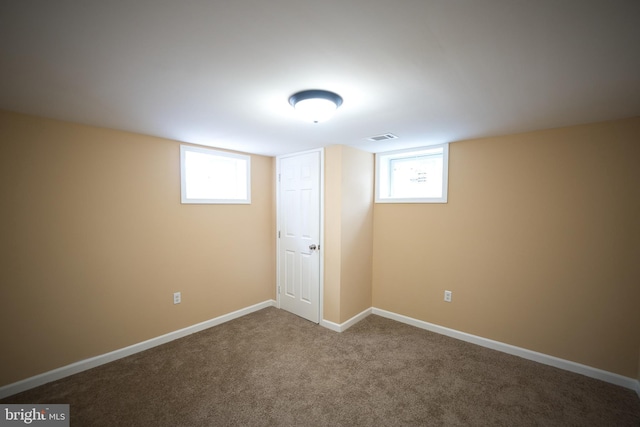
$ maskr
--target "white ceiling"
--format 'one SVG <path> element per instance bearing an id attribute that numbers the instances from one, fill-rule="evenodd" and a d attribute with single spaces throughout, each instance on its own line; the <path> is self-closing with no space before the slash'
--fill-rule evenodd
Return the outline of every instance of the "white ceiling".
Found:
<path id="1" fill-rule="evenodd" d="M 275 155 L 341 143 L 372 152 L 635 116 L 640 115 L 640 1 L 636 0 L 239 0 L 24 0 L 0 2 L 0 108 L 14 111 L 259 154 Z M 325 89 L 339 93 L 345 101 L 332 120 L 318 124 L 300 121 L 288 103 L 289 95 L 303 89 Z M 396 140 L 372 144 L 366 137 L 389 132 L 400 137 Z"/>

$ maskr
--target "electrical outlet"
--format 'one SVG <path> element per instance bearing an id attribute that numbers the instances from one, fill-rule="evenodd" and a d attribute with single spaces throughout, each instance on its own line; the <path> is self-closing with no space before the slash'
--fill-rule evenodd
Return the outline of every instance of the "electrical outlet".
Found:
<path id="1" fill-rule="evenodd" d="M 175 292 L 173 295 L 173 300 L 174 304 L 178 304 L 181 303 L 181 292 Z"/>
<path id="2" fill-rule="evenodd" d="M 452 292 L 447 290 L 445 290 L 444 293 L 444 301 L 447 302 L 451 302 L 452 300 Z"/>

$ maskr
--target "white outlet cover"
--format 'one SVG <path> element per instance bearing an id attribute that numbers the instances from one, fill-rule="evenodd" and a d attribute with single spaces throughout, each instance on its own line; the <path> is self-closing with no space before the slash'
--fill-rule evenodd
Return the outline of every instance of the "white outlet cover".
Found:
<path id="1" fill-rule="evenodd" d="M 444 301 L 449 302 L 453 301 L 452 300 L 452 292 L 450 291 L 444 291 Z"/>

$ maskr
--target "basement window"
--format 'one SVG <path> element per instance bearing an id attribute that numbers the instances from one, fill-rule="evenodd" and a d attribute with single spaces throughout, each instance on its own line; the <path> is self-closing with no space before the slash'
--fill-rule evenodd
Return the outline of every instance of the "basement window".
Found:
<path id="1" fill-rule="evenodd" d="M 186 204 L 251 204 L 250 185 L 250 156 L 185 145 L 180 145 L 181 184 L 181 203 Z"/>
<path id="2" fill-rule="evenodd" d="M 447 203 L 448 171 L 448 143 L 434 146 L 380 153 L 376 153 L 376 203 Z"/>

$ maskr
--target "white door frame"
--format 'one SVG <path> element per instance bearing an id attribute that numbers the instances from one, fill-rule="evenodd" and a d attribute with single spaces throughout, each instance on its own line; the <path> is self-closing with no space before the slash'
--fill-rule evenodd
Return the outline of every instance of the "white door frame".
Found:
<path id="1" fill-rule="evenodd" d="M 281 309 L 281 302 L 279 289 L 281 285 L 280 268 L 280 239 L 278 235 L 280 228 L 281 203 L 280 200 L 280 159 L 316 152 L 320 153 L 320 175 L 319 202 L 320 210 L 319 214 L 320 222 L 320 233 L 319 242 L 320 250 L 318 250 L 319 260 L 319 313 L 318 320 L 321 325 L 324 320 L 323 312 L 324 300 L 324 249 L 325 251 L 324 236 L 324 175 L 325 151 L 322 147 L 320 148 L 282 155 L 276 157 L 276 174 L 275 178 L 276 186 L 276 230 L 275 234 L 276 238 L 276 304 L 277 308 Z"/>

